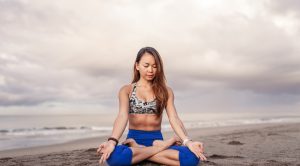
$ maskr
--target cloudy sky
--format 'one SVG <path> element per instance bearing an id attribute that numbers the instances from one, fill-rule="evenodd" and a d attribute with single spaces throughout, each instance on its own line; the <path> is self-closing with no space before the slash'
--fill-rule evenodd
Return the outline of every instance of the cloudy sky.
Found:
<path id="1" fill-rule="evenodd" d="M 73 0 L 62 0 L 58 1 L 48 0 L 0 0 L 0 114 L 12 114 L 75 113 L 97 113 L 118 112 L 118 102 L 117 95 L 121 86 L 130 82 L 132 78 L 132 66 L 139 48 L 146 46 L 152 46 L 159 51 L 163 59 L 168 83 L 175 93 L 175 102 L 178 112 L 218 112 L 222 111 L 249 112 L 299 112 L 300 100 L 300 1 L 296 0 L 194 0 L 186 1 L 164 0 L 91 0 L 87 1 Z"/>

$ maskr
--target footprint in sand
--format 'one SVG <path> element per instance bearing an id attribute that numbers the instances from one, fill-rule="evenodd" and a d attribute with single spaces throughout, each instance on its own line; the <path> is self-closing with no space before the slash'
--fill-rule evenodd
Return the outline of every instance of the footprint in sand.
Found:
<path id="1" fill-rule="evenodd" d="M 240 142 L 240 141 L 231 141 L 227 143 L 230 145 L 242 145 L 245 144 Z"/>
<path id="2" fill-rule="evenodd" d="M 221 159 L 234 158 L 245 158 L 242 156 L 228 156 L 222 155 L 215 154 L 211 155 L 207 158 L 217 159 Z"/>

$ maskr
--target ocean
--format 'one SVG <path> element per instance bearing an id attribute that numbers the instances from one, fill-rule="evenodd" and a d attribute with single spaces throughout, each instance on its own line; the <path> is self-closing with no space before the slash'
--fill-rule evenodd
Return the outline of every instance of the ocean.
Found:
<path id="1" fill-rule="evenodd" d="M 61 143 L 81 139 L 94 137 L 107 136 L 111 134 L 113 123 L 116 115 L 106 114 L 86 115 L 82 114 L 80 115 L 0 115 L 0 151 L 5 150 L 22 148 Z M 264 115 L 258 114 L 231 114 L 228 117 L 228 113 L 181 113 L 180 116 L 184 124 L 187 129 L 196 128 L 212 127 L 231 126 L 252 124 L 275 123 L 289 123 L 300 122 L 300 115 L 290 115 L 272 114 L 272 117 L 268 114 Z M 167 119 L 166 115 L 164 115 L 162 126 L 162 132 L 172 130 Z"/>

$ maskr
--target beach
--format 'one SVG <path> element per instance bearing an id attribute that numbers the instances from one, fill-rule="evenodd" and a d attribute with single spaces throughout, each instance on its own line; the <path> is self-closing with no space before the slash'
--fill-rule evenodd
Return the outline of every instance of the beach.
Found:
<path id="1" fill-rule="evenodd" d="M 203 128 L 199 129 L 191 129 L 187 131 L 192 139 L 202 141 L 205 147 L 205 156 L 209 159 L 205 162 L 202 162 L 198 165 L 271 165 L 291 165 L 300 166 L 300 123 L 272 123 L 270 124 L 260 124 L 233 126 Z M 98 165 L 99 156 L 96 155 L 97 146 L 107 138 L 105 137 L 97 137 L 93 138 L 83 139 L 60 144 L 27 148 L 7 150 L 0 152 L 0 165 L 85 165 Z M 170 137 L 174 134 L 171 132 L 163 133 L 165 139 Z M 141 165 L 154 165 L 156 164 L 146 163 L 145 162 Z M 125 138 L 123 134 L 122 141 Z"/>

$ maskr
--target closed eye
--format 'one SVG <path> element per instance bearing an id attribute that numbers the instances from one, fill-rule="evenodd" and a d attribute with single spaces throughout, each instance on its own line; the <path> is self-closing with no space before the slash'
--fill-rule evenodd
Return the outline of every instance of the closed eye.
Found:
<path id="1" fill-rule="evenodd" d="M 151 65 L 149 63 L 144 63 L 146 64 L 142 66 L 146 67 L 149 67 Z M 151 66 L 154 68 L 157 68 L 156 64 L 155 64 Z"/>

